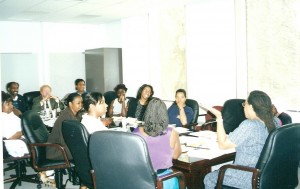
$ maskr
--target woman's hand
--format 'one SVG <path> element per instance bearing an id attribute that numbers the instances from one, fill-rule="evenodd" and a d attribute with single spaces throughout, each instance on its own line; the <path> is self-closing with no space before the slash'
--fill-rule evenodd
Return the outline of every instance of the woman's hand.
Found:
<path id="1" fill-rule="evenodd" d="M 119 99 L 118 99 L 120 103 L 126 102 L 125 101 L 125 94 L 121 94 L 123 95 L 120 95 Z"/>

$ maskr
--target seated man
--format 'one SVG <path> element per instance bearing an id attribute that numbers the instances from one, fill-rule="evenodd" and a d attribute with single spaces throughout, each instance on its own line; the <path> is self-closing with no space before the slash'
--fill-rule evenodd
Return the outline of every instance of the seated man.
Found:
<path id="1" fill-rule="evenodd" d="M 65 107 L 63 103 L 57 98 L 59 97 L 54 96 L 51 94 L 52 90 L 50 86 L 48 85 L 44 85 L 40 87 L 40 96 L 36 97 L 33 99 L 33 103 L 32 110 L 39 112 L 39 111 L 48 109 L 53 110 L 58 109 L 59 111 L 64 109 Z"/>
<path id="2" fill-rule="evenodd" d="M 7 82 L 6 88 L 9 95 L 11 95 L 13 102 L 13 111 L 15 114 L 16 115 L 20 117 L 27 109 L 24 97 L 22 95 L 18 94 L 19 88 L 19 83 L 15 82 L 9 82 L 8 84 Z"/>
<path id="3" fill-rule="evenodd" d="M 186 91 L 183 89 L 179 89 L 176 91 L 175 98 L 175 103 L 171 106 L 169 107 L 168 112 L 169 120 L 169 124 L 176 124 L 176 127 L 182 127 L 182 125 L 185 125 L 190 124 L 193 118 L 194 113 L 191 107 L 187 106 L 186 107 L 185 101 L 186 103 Z"/>

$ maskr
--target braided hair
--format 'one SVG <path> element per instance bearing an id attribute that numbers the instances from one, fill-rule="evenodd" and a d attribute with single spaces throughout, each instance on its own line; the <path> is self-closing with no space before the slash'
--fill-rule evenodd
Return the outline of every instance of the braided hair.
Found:
<path id="1" fill-rule="evenodd" d="M 144 128 L 144 132 L 153 137 L 165 134 L 168 126 L 169 121 L 168 117 L 167 108 L 164 102 L 161 100 L 157 98 L 152 98 L 148 105 L 144 115 L 144 122 L 145 120 Z"/>

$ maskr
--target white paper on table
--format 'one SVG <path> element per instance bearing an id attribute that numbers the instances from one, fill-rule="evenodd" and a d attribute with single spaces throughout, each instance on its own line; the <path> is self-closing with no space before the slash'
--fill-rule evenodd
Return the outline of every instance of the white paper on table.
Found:
<path id="1" fill-rule="evenodd" d="M 215 140 L 217 140 L 217 136 L 216 132 L 211 131 L 207 130 L 206 131 L 202 131 L 198 132 L 189 133 L 189 135 L 198 137 L 205 138 L 209 139 L 217 141 Z"/>
<path id="2" fill-rule="evenodd" d="M 192 150 L 187 152 L 187 153 L 189 157 L 193 157 L 207 159 L 212 159 L 221 156 L 225 154 L 227 154 L 235 152 L 235 148 L 224 150 L 219 149 L 216 142 L 212 142 L 209 146 L 208 144 L 203 145 L 198 149 Z M 201 149 L 204 148 L 206 149 Z"/>
<path id="3" fill-rule="evenodd" d="M 197 147 L 207 144 L 207 143 L 211 143 L 211 140 L 206 138 L 195 137 L 187 136 L 180 136 L 179 139 L 181 144 L 185 144 L 186 146 Z"/>
<path id="4" fill-rule="evenodd" d="M 174 127 L 174 128 L 179 134 L 184 133 L 190 132 L 188 128 L 180 127 Z"/>

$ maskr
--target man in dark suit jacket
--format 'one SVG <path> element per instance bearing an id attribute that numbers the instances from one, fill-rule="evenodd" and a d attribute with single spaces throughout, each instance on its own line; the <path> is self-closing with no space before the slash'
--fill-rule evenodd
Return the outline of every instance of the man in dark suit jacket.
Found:
<path id="1" fill-rule="evenodd" d="M 56 97 L 51 94 L 52 89 L 51 88 L 49 85 L 43 85 L 42 87 L 41 85 L 40 91 L 41 95 L 33 99 L 33 103 L 32 110 L 36 111 L 38 112 L 42 110 L 49 109 L 54 110 L 58 108 L 62 111 L 65 107 L 63 103 Z"/>

